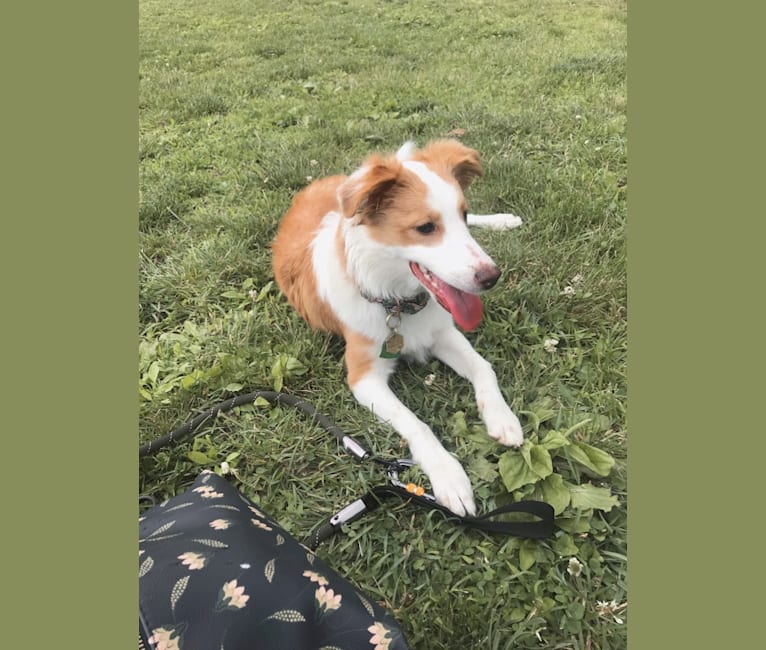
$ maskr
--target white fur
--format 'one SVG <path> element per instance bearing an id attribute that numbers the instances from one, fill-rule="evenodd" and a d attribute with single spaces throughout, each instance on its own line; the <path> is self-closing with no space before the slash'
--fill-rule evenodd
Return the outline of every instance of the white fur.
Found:
<path id="1" fill-rule="evenodd" d="M 333 211 L 325 215 L 313 241 L 312 258 L 319 296 L 330 305 L 337 318 L 347 327 L 373 340 L 369 353 L 374 360 L 371 370 L 351 386 L 356 399 L 393 427 L 407 442 L 412 456 L 429 478 L 437 500 L 459 515 L 475 515 L 476 509 L 469 479 L 459 462 L 446 451 L 428 426 L 400 401 L 388 387 L 388 379 L 397 361 L 379 357 L 380 347 L 389 334 L 382 306 L 364 299 L 359 290 L 383 298 L 412 296 L 423 289 L 407 263 L 414 261 L 424 266 L 449 283 L 463 290 L 478 293 L 475 277 L 477 269 L 492 262 L 471 235 L 458 209 L 458 194 L 455 188 L 420 162 L 410 160 L 415 145 L 407 142 L 397 153 L 397 157 L 426 184 L 428 191 L 426 209 L 440 212 L 444 231 L 439 245 L 386 246 L 372 239 L 364 226 Z M 498 386 L 494 371 L 455 327 L 449 314 L 433 298 L 422 311 L 413 315 L 403 314 L 398 330 L 404 340 L 403 354 L 421 362 L 434 355 L 473 384 L 479 410 L 491 437 L 508 446 L 518 446 L 524 441 L 520 423 L 507 404 Z M 469 215 L 469 224 L 510 228 L 520 226 L 521 220 L 513 215 Z M 338 260 L 337 235 L 339 231 L 345 247 L 346 260 Z M 366 170 L 363 166 L 349 178 L 349 183 L 360 179 Z"/>
<path id="2" fill-rule="evenodd" d="M 523 222 L 521 218 L 512 214 L 501 214 L 481 215 L 467 214 L 467 222 L 469 226 L 473 226 L 490 229 L 501 230 L 512 229 L 521 226 Z"/>

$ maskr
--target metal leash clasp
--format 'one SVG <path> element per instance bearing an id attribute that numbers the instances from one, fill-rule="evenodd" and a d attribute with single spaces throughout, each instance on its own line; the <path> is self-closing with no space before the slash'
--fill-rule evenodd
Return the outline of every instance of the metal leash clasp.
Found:
<path id="1" fill-rule="evenodd" d="M 389 463 L 387 467 L 387 475 L 391 484 L 402 489 L 415 496 L 422 497 L 431 501 L 436 501 L 436 498 L 431 494 L 425 491 L 425 488 L 412 482 L 405 483 L 399 479 L 399 472 L 408 470 L 410 468 L 418 464 L 412 459 L 398 459 Z"/>

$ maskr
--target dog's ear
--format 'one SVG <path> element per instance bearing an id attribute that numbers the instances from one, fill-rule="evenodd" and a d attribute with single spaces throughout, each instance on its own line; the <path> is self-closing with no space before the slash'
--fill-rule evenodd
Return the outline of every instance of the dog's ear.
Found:
<path id="1" fill-rule="evenodd" d="M 440 171 L 444 174 L 453 177 L 458 183 L 462 190 L 466 190 L 475 178 L 484 174 L 477 151 L 465 146 L 456 140 L 445 139 L 430 142 L 425 148 L 415 154 L 414 158 L 423 162 L 433 169 Z"/>
<path id="2" fill-rule="evenodd" d="M 401 179 L 402 165 L 397 159 L 392 157 L 386 158 L 377 155 L 368 159 L 363 166 L 348 178 L 338 189 L 338 195 L 343 216 L 349 218 L 356 216 L 361 221 L 370 220 L 383 211 L 393 195 Z"/>

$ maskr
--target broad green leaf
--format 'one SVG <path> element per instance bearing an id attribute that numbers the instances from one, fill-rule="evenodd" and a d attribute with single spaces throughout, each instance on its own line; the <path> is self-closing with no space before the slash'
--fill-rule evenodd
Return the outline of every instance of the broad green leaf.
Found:
<path id="1" fill-rule="evenodd" d="M 521 570 L 525 571 L 531 568 L 536 562 L 536 558 L 534 553 L 534 549 L 527 544 L 522 544 L 519 550 L 519 558 L 520 566 Z"/>
<path id="2" fill-rule="evenodd" d="M 208 464 L 214 462 L 214 461 L 203 453 L 198 451 L 190 451 L 187 455 L 190 460 L 197 464 L 203 465 Z"/>
<path id="3" fill-rule="evenodd" d="M 528 466 L 531 468 L 532 463 L 531 456 L 531 450 L 533 443 L 529 439 L 525 439 L 521 447 L 519 447 L 518 451 Z"/>
<path id="4" fill-rule="evenodd" d="M 509 621 L 512 623 L 517 623 L 521 621 L 526 617 L 526 613 L 522 608 L 516 608 L 511 611 Z"/>
<path id="5" fill-rule="evenodd" d="M 557 474 L 550 474 L 540 485 L 542 492 L 543 500 L 551 505 L 554 509 L 555 515 L 561 514 L 569 504 L 571 500 L 571 494 L 561 475 Z"/>
<path id="6" fill-rule="evenodd" d="M 566 612 L 568 616 L 572 619 L 577 620 L 581 620 L 584 615 L 585 607 L 581 601 L 577 601 L 572 603 L 567 607 Z"/>
<path id="7" fill-rule="evenodd" d="M 560 557 L 572 556 L 576 556 L 579 550 L 572 539 L 570 535 L 565 533 L 558 537 L 553 544 L 553 549 Z"/>
<path id="8" fill-rule="evenodd" d="M 273 364 L 270 373 L 273 378 L 283 377 L 286 363 L 286 359 L 285 355 L 281 355 L 276 358 Z"/>
<path id="9" fill-rule="evenodd" d="M 559 431 L 552 430 L 547 432 L 541 441 L 541 446 L 550 451 L 556 449 L 570 445 L 570 441 Z"/>
<path id="10" fill-rule="evenodd" d="M 239 383 L 229 383 L 225 388 L 226 391 L 232 392 L 236 392 L 242 389 L 243 385 Z"/>
<path id="11" fill-rule="evenodd" d="M 529 422 L 525 429 L 531 428 L 534 431 L 538 431 L 540 424 L 554 417 L 556 412 L 551 407 L 554 403 L 550 397 L 545 397 L 530 405 L 529 410 L 520 411 L 518 415 L 526 415 Z"/>
<path id="12" fill-rule="evenodd" d="M 503 482 L 508 492 L 512 492 L 518 488 L 527 484 L 536 482 L 539 478 L 531 469 L 521 454 L 515 451 L 507 451 L 500 456 L 498 467 Z"/>
<path id="13" fill-rule="evenodd" d="M 260 291 L 255 301 L 257 303 L 264 299 L 271 289 L 273 285 L 273 281 L 269 281 Z"/>
<path id="14" fill-rule="evenodd" d="M 234 290 L 228 290 L 220 294 L 222 297 L 236 299 L 243 299 L 247 296 L 242 292 Z"/>
<path id="15" fill-rule="evenodd" d="M 181 380 L 181 384 L 182 388 L 187 389 L 193 386 L 197 381 L 198 377 L 197 373 L 193 373 L 185 376 Z"/>
<path id="16" fill-rule="evenodd" d="M 263 397 L 261 396 L 260 396 L 255 399 L 254 404 L 256 406 L 270 406 L 270 402 Z"/>
<path id="17" fill-rule="evenodd" d="M 608 475 L 615 463 L 614 458 L 606 452 L 584 443 L 580 442 L 572 442 L 571 446 L 566 450 L 571 459 L 579 463 L 597 475 L 603 477 Z"/>
<path id="18" fill-rule="evenodd" d="M 451 419 L 451 424 L 452 434 L 457 437 L 461 437 L 465 435 L 468 431 L 468 427 L 465 418 L 464 412 L 460 411 L 456 411 L 453 415 Z"/>
<path id="19" fill-rule="evenodd" d="M 562 517 L 557 517 L 555 523 L 557 527 L 571 534 L 580 534 L 590 532 L 591 528 L 590 522 L 593 512 L 592 510 L 581 510 L 574 512 L 572 516 Z"/>
<path id="20" fill-rule="evenodd" d="M 498 471 L 494 463 L 490 462 L 483 455 L 474 457 L 469 463 L 467 467 L 468 472 L 474 475 L 483 483 L 491 483 L 496 479 Z"/>
<path id="21" fill-rule="evenodd" d="M 590 482 L 582 485 L 570 485 L 571 501 L 572 508 L 587 509 L 594 508 L 608 512 L 615 506 L 619 505 L 618 499 L 612 495 L 609 489 L 594 486 Z"/>
<path id="22" fill-rule="evenodd" d="M 157 361 L 153 361 L 150 366 L 148 370 L 147 375 L 152 385 L 155 385 L 158 377 L 159 371 L 159 365 Z"/>
<path id="23" fill-rule="evenodd" d="M 552 474 L 553 470 L 552 461 L 550 454 L 546 449 L 538 445 L 532 445 L 529 452 L 530 460 L 530 468 L 541 480 Z"/>
<path id="24" fill-rule="evenodd" d="M 286 370 L 291 374 L 296 375 L 301 375 L 307 372 L 308 368 L 301 363 L 297 358 L 293 357 L 288 357 L 285 366 Z"/>

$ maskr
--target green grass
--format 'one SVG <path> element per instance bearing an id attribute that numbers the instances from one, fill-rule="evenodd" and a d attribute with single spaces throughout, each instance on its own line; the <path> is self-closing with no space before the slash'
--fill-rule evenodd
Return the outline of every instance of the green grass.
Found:
<path id="1" fill-rule="evenodd" d="M 474 212 L 511 212 L 524 216 L 525 226 L 509 233 L 478 232 L 475 236 L 505 271 L 497 287 L 486 296 L 484 324 L 468 337 L 493 364 L 505 393 L 537 447 L 550 435 L 586 420 L 568 439 L 598 448 L 617 460 L 606 478 L 583 470 L 566 450 L 553 457 L 554 473 L 573 485 L 590 483 L 607 489 L 620 503 L 607 510 L 566 507 L 554 539 L 538 542 L 497 538 L 463 530 L 407 505 L 393 504 L 352 524 L 318 551 L 333 567 L 394 610 L 414 648 L 625 648 L 627 627 L 597 605 L 598 601 L 626 602 L 626 192 L 626 3 L 616 0 L 305 2 L 252 3 L 241 0 L 140 0 L 140 438 L 143 443 L 170 431 L 200 409 L 236 392 L 272 387 L 277 378 L 380 454 L 403 455 L 397 435 L 356 404 L 343 381 L 342 342 L 310 330 L 273 286 L 269 244 L 292 197 L 311 177 L 350 172 L 373 149 L 393 150 L 409 138 L 421 142 L 464 128 L 463 141 L 481 152 L 486 174 L 467 194 Z M 239 487 L 298 538 L 382 478 L 375 465 L 354 463 L 331 437 L 289 410 L 254 407 L 223 418 L 194 447 L 211 457 L 210 469 L 232 454 Z M 469 384 L 436 362 L 402 367 L 391 381 L 396 393 L 427 422 L 468 468 L 482 510 L 506 499 L 539 494 L 543 482 L 535 480 L 509 494 L 499 471 L 504 450 L 485 438 Z M 140 463 L 140 490 L 166 497 L 183 490 L 201 468 L 188 458 L 190 443 L 164 450 Z M 573 555 L 584 565 L 579 577 L 566 572 Z M 552 352 L 543 347 L 549 337 L 560 341 Z M 301 365 L 285 370 L 288 357 Z"/>

